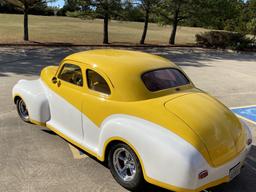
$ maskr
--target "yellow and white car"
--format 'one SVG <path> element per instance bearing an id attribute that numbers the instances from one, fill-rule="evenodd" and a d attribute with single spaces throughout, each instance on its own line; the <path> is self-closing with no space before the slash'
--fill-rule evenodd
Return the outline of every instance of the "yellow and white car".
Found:
<path id="1" fill-rule="evenodd" d="M 21 79 L 13 88 L 13 96 L 19 115 L 24 121 L 47 127 L 68 141 L 102 161 L 106 161 L 112 174 L 118 183 L 130 190 L 140 190 L 144 181 L 174 191 L 199 191 L 229 181 L 238 175 L 252 143 L 252 136 L 249 128 L 243 123 L 226 107 L 214 98 L 196 88 L 190 80 L 181 69 L 167 59 L 141 52 L 119 50 L 103 49 L 82 52 L 73 54 L 67 57 L 61 62 L 59 67 L 51 66 L 44 68 L 39 79 L 30 81 Z"/>

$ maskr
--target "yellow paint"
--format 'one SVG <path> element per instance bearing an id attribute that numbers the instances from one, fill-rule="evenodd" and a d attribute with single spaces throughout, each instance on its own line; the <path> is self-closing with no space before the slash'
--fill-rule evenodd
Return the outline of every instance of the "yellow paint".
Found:
<path id="1" fill-rule="evenodd" d="M 55 67 L 48 67 L 43 70 L 41 74 L 41 78 L 49 88 L 62 97 L 78 109 L 98 126 L 100 127 L 101 122 L 107 117 L 114 114 L 126 114 L 142 118 L 166 128 L 184 139 L 195 147 L 204 157 L 211 166 L 215 167 L 223 164 L 235 156 L 238 155 L 245 145 L 244 136 L 240 124 L 238 125 L 232 113 L 224 108 L 221 104 L 214 100 L 208 101 L 210 97 L 205 99 L 206 95 L 200 97 L 197 95 L 203 95 L 201 91 L 195 88 L 192 82 L 188 85 L 180 87 L 180 91 L 176 91 L 174 88 L 156 92 L 153 93 L 147 90 L 140 78 L 141 74 L 150 70 L 166 67 L 172 67 L 177 68 L 177 66 L 169 61 L 160 57 L 139 52 L 112 50 L 96 50 L 77 53 L 69 56 L 62 61 L 59 68 Z M 211 129 L 204 130 L 202 125 L 207 125 L 212 120 L 203 115 L 204 118 L 200 118 L 200 114 L 197 109 L 189 106 L 196 103 L 201 106 L 205 106 L 205 111 L 209 113 L 213 108 L 215 112 L 224 112 L 225 118 L 229 120 L 233 129 L 231 135 L 225 134 L 216 139 L 212 135 Z M 53 84 L 51 80 L 53 76 L 57 76 L 63 64 L 70 63 L 80 66 L 84 76 L 83 78 L 84 82 L 83 87 L 80 87 L 57 79 L 61 83 Z M 86 69 L 93 69 L 104 77 L 111 89 L 111 95 L 102 94 L 87 88 L 85 73 Z M 185 98 L 184 95 L 192 95 L 186 98 L 186 107 L 181 101 L 175 113 L 168 113 L 164 106 L 166 102 L 171 100 L 175 103 L 177 98 Z M 230 136 L 226 143 L 214 150 L 214 144 L 218 139 L 222 139 L 226 136 Z M 216 113 L 216 123 L 224 124 L 222 117 Z M 190 119 L 195 128 L 191 128 L 192 125 L 184 123 L 183 119 Z M 236 145 L 237 150 L 229 152 L 232 144 Z M 219 132 L 226 131 L 224 126 L 219 128 Z M 232 136 L 237 143 L 230 144 Z M 191 114 L 198 114 L 193 120 Z M 191 112 L 186 114 L 185 108 Z M 214 130 L 218 132 L 218 128 L 216 126 Z M 211 110 L 206 110 L 209 106 Z M 202 127 L 197 128 L 198 124 Z M 212 149 L 208 150 L 209 145 Z M 209 139 L 209 141 L 200 142 Z M 222 157 L 219 159 L 215 158 Z"/>
<path id="2" fill-rule="evenodd" d="M 139 160 L 141 165 L 144 178 L 147 182 L 163 188 L 168 189 L 173 191 L 182 192 L 198 192 L 203 190 L 220 184 L 229 181 L 229 177 L 227 176 L 223 178 L 219 179 L 204 185 L 196 189 L 192 190 L 178 187 L 165 183 L 158 181 L 148 176 L 147 176 L 144 165 L 139 153 L 137 151 L 135 147 L 128 141 L 120 137 L 112 137 L 107 140 L 104 145 L 104 153 L 102 157 L 99 159 L 102 161 L 104 161 L 105 153 L 107 147 L 110 142 L 115 141 L 120 141 L 128 145 L 135 153 Z"/>
<path id="3" fill-rule="evenodd" d="M 205 189 L 207 189 L 218 185 L 224 183 L 228 182 L 230 180 L 228 176 L 225 177 L 206 184 L 201 187 L 198 188 L 193 190 L 189 189 L 182 188 L 170 185 L 171 184 L 168 184 L 155 180 L 151 178 L 146 179 L 147 182 L 161 187 L 172 191 L 181 192 L 199 192 Z"/>
<path id="4" fill-rule="evenodd" d="M 46 125 L 46 123 L 41 122 L 31 119 L 29 121 L 34 124 L 36 125 L 43 126 L 45 127 Z"/>
<path id="5" fill-rule="evenodd" d="M 48 67 L 43 70 L 41 74 L 41 78 L 49 88 L 62 97 L 78 109 L 98 126 L 99 126 L 106 117 L 115 114 L 125 114 L 139 117 L 162 126 L 186 140 L 198 150 L 212 167 L 216 167 L 225 163 L 240 152 L 245 145 L 243 132 L 240 124 L 238 125 L 234 117 L 233 113 L 227 110 L 223 111 L 225 118 L 229 120 L 231 125 L 237 126 L 228 137 L 229 141 L 234 137 L 237 151 L 227 155 L 225 158 L 217 160 L 213 158 L 224 154 L 227 150 L 231 148 L 228 143 L 222 147 L 220 146 L 216 149 L 211 148 L 216 139 L 208 136 L 212 133 L 210 129 L 203 130 L 202 126 L 196 131 L 190 126 L 207 125 L 210 120 L 207 115 L 203 114 L 204 118 L 197 122 L 191 118 L 191 114 L 198 113 L 197 109 L 188 106 L 193 103 L 213 109 L 218 112 L 222 112 L 223 108 L 220 103 L 214 100 L 210 102 L 205 93 L 204 99 L 198 100 L 197 96 L 202 95 L 202 91 L 196 89 L 192 83 L 188 85 L 180 87 L 180 92 L 173 88 L 156 92 L 148 91 L 140 78 L 141 74 L 147 71 L 162 68 L 169 67 L 178 68 L 176 65 L 167 60 L 160 57 L 138 52 L 111 50 L 97 50 L 78 53 L 69 56 L 62 61 L 59 68 L 55 67 Z M 79 65 L 83 72 L 83 78 L 84 82 L 83 87 L 76 86 L 58 79 L 59 83 L 53 84 L 51 80 L 53 76 L 57 77 L 61 66 L 66 63 Z M 86 69 L 92 69 L 102 75 L 109 85 L 112 95 L 108 95 L 93 91 L 87 88 L 85 73 Z M 164 107 L 167 101 L 176 101 L 175 98 L 182 98 L 187 95 L 192 95 L 186 99 L 187 106 L 191 113 L 186 113 L 182 107 L 176 105 L 176 113 L 170 112 Z M 95 153 L 87 149 L 52 127 L 48 125 L 46 126 L 65 139 L 102 161 L 104 160 L 104 154 L 101 158 Z M 170 185 L 159 182 L 147 176 L 143 168 L 144 177 L 150 183 L 169 189 L 177 191 L 190 191 L 192 190 L 180 189 Z M 202 189 L 227 181 L 227 177 L 206 185 Z M 216 114 L 216 122 L 223 124 L 223 119 Z M 139 158 L 143 167 L 143 163 L 141 160 L 134 147 L 130 145 L 134 150 Z M 193 124 L 185 123 L 183 119 L 189 120 Z M 219 130 L 225 132 L 225 128 L 220 127 Z M 220 138 L 224 138 L 227 134 L 220 136 Z M 180 119 L 181 113 L 183 118 Z M 209 137 L 210 141 L 206 141 Z M 208 150 L 209 145 L 211 151 Z"/>
<path id="6" fill-rule="evenodd" d="M 81 159 L 89 157 L 85 154 L 82 154 L 81 156 L 79 149 L 74 146 L 71 144 L 69 144 L 70 149 L 73 155 L 74 159 Z"/>
<path id="7" fill-rule="evenodd" d="M 109 97 L 109 99 L 121 101 L 130 101 L 141 100 L 158 97 L 164 95 L 166 95 L 174 92 L 176 89 L 168 89 L 164 91 L 156 92 L 152 93 L 146 88 L 140 78 L 143 73 L 147 71 L 162 68 L 179 68 L 168 60 L 161 57 L 141 52 L 128 51 L 107 49 L 108 50 L 102 49 L 100 50 L 92 50 L 73 54 L 65 58 L 63 62 L 72 61 L 81 63 L 81 65 L 101 73 L 105 73 L 104 77 L 106 80 L 111 81 L 111 85 L 113 85 L 115 90 Z M 192 83 L 191 84 L 189 87 L 191 87 Z"/>
<path id="8" fill-rule="evenodd" d="M 204 185 L 203 186 L 193 190 L 177 187 L 157 180 L 147 176 L 144 166 L 143 162 L 139 154 L 133 145 L 131 144 L 126 140 L 122 138 L 118 137 L 113 137 L 107 140 L 104 145 L 104 152 L 102 156 L 100 156 L 86 148 L 76 142 L 70 138 L 53 127 L 47 124 L 47 127 L 54 132 L 66 140 L 71 143 L 75 146 L 85 151 L 98 159 L 103 162 L 105 159 L 105 151 L 107 147 L 108 144 L 112 141 L 119 141 L 123 142 L 133 149 L 139 160 L 142 168 L 144 178 L 147 182 L 160 187 L 174 191 L 181 192 L 198 192 L 203 190 L 229 181 L 229 177 L 227 176 L 223 178 L 219 179 Z"/>
<path id="9" fill-rule="evenodd" d="M 52 126 L 48 124 L 46 124 L 47 129 L 48 128 L 63 138 L 67 141 L 71 143 L 81 149 L 85 151 L 89 154 L 99 159 L 100 161 L 101 159 L 97 154 L 90 150 L 86 148 L 72 139 L 56 129 Z"/>
<path id="10" fill-rule="evenodd" d="M 199 93 L 186 95 L 177 99 L 169 101 L 165 105 L 170 112 L 175 114 L 181 118 L 188 126 L 192 128 L 196 135 L 198 135 L 205 145 L 207 149 L 211 159 L 214 166 L 219 166 L 234 158 L 244 149 L 246 141 L 246 134 L 240 123 L 238 119 L 230 110 L 213 98 L 203 93 L 197 92 Z"/>

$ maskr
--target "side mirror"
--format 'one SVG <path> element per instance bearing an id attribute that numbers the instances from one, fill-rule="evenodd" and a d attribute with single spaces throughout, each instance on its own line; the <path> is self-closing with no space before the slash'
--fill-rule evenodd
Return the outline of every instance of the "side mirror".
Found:
<path id="1" fill-rule="evenodd" d="M 57 77 L 53 77 L 52 79 L 52 83 L 55 84 L 57 83 Z"/>

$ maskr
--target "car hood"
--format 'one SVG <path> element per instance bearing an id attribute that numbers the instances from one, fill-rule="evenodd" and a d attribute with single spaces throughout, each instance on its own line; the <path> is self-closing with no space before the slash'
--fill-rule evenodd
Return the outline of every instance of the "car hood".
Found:
<path id="1" fill-rule="evenodd" d="M 200 139 L 204 144 L 208 152 L 213 165 L 217 166 L 221 165 L 238 155 L 242 151 L 245 146 L 245 132 L 239 120 L 231 111 L 218 101 L 210 96 L 204 93 L 192 93 L 179 96 L 166 101 L 164 105 L 168 112 L 174 114 L 182 120 L 186 125 L 190 127 L 193 131 Z"/>

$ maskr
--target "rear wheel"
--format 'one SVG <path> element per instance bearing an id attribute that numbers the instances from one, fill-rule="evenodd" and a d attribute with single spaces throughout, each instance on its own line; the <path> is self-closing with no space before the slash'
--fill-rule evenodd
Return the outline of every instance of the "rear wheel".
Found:
<path id="1" fill-rule="evenodd" d="M 16 102 L 17 111 L 19 115 L 22 120 L 28 123 L 29 122 L 30 122 L 29 118 L 29 114 L 25 103 L 22 99 L 18 99 Z"/>
<path id="2" fill-rule="evenodd" d="M 119 143 L 111 148 L 108 155 L 108 165 L 113 176 L 118 183 L 127 189 L 133 191 L 140 191 L 144 183 L 144 180 L 141 165 L 138 158 L 132 149 L 127 145 L 123 143 Z"/>

